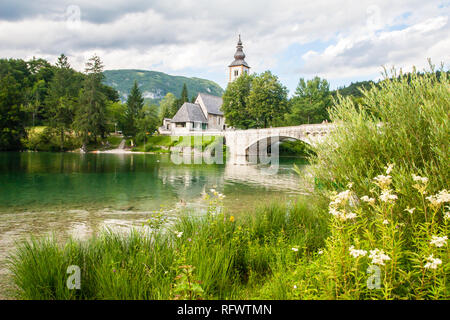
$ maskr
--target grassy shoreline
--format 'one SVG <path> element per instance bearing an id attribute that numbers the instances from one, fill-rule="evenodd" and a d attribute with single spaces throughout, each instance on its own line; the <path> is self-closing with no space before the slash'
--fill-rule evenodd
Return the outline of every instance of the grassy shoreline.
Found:
<path id="1" fill-rule="evenodd" d="M 269 277 L 281 267 L 292 268 L 301 259 L 308 259 L 323 245 L 327 232 L 327 221 L 321 214 L 319 208 L 303 202 L 297 202 L 290 206 L 275 204 L 259 209 L 253 214 L 242 215 L 238 218 L 222 213 L 217 198 L 212 198 L 208 214 L 202 217 L 189 214 L 183 215 L 174 225 L 166 225 L 163 216 L 156 215 L 148 222 L 154 232 L 141 233 L 135 230 L 126 235 L 107 231 L 86 241 L 71 240 L 64 244 L 59 244 L 53 239 L 33 239 L 20 246 L 10 261 L 15 283 L 18 288 L 17 298 L 28 299 L 159 299 L 194 298 L 213 299 L 247 299 L 258 298 L 257 288 L 262 288 Z M 78 265 L 81 269 L 81 290 L 68 290 L 66 286 L 67 268 L 71 265 Z M 183 275 L 199 281 L 197 289 L 187 287 Z M 293 252 L 292 247 L 298 248 L 298 252 Z"/>

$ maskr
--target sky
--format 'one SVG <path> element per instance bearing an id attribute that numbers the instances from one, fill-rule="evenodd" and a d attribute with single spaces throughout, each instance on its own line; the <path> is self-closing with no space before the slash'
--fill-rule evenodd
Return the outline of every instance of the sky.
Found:
<path id="1" fill-rule="evenodd" d="M 45 58 L 53 64 L 61 53 L 66 54 L 75 70 L 83 71 L 86 60 L 94 54 L 100 55 L 106 69 L 136 69 L 162 71 L 169 74 L 211 79 L 224 88 L 227 84 L 228 66 L 233 60 L 238 35 L 241 34 L 247 61 L 253 74 L 270 70 L 293 94 L 300 78 L 310 79 L 315 76 L 326 78 L 333 89 L 361 80 L 378 80 L 384 67 L 396 67 L 408 71 L 414 66 L 422 70 L 428 66 L 428 57 L 436 64 L 444 63 L 446 70 L 450 64 L 450 0 L 375 0 L 369 1 L 331 0 L 327 1 L 279 0 L 238 1 L 206 0 L 95 0 L 70 1 L 62 0 L 0 0 L 0 57 L 30 59 L 34 57 Z"/>

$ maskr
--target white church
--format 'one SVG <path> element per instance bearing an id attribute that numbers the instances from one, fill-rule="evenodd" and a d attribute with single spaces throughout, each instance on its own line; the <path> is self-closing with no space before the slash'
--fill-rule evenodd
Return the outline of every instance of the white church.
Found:
<path id="1" fill-rule="evenodd" d="M 222 102 L 222 98 L 204 93 L 199 93 L 194 103 L 185 102 L 172 119 L 165 118 L 162 127 L 158 130 L 162 134 L 180 135 L 187 134 L 193 131 L 221 131 L 226 130 L 224 115 L 221 110 Z M 228 82 L 232 82 L 244 73 L 249 74 L 250 68 L 245 59 L 245 55 L 243 51 L 243 47 L 240 34 L 236 52 L 234 56 L 234 60 L 228 67 L 229 71 Z"/>

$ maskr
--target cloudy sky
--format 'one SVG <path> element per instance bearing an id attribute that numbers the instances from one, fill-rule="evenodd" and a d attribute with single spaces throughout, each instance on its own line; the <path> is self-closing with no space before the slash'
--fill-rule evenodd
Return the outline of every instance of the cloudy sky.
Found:
<path id="1" fill-rule="evenodd" d="M 325 1 L 281 0 L 226 1 L 218 0 L 103 0 L 66 1 L 62 0 L 0 0 L 0 58 L 20 58 L 43 57 L 54 63 L 59 53 L 66 53 L 75 69 L 83 70 L 85 60 L 95 53 L 101 57 L 107 70 L 127 68 L 162 71 L 170 74 L 200 77 L 213 80 L 225 88 L 227 81 L 227 67 L 233 59 L 238 33 L 242 34 L 246 60 L 254 72 L 273 71 L 292 93 L 301 77 L 310 78 L 316 75 L 327 78 L 333 89 L 353 81 L 379 78 L 382 65 L 409 68 L 413 65 L 424 69 L 428 56 L 437 64 L 443 61 L 448 69 L 450 62 L 450 0 L 358 0 Z"/>

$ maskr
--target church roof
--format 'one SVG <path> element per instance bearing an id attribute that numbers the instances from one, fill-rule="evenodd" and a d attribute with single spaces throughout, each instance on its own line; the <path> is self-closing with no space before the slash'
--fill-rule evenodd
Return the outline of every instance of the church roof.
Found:
<path id="1" fill-rule="evenodd" d="M 196 122 L 207 123 L 207 120 L 201 109 L 201 108 L 198 104 L 188 103 L 190 102 L 185 102 L 180 108 L 171 121 L 172 123 L 189 122 Z"/>
<path id="2" fill-rule="evenodd" d="M 223 101 L 221 97 L 219 97 L 204 93 L 198 93 L 201 98 L 206 109 L 209 114 L 219 115 L 223 115 L 223 113 L 220 109 L 222 105 Z"/>
<path id="3" fill-rule="evenodd" d="M 240 66 L 242 65 L 247 67 L 250 68 L 249 66 L 245 60 L 245 54 L 243 51 L 243 47 L 240 35 L 239 34 L 239 38 L 236 49 L 237 48 L 236 52 L 234 56 L 235 60 L 229 65 L 229 67 L 236 66 Z"/>

